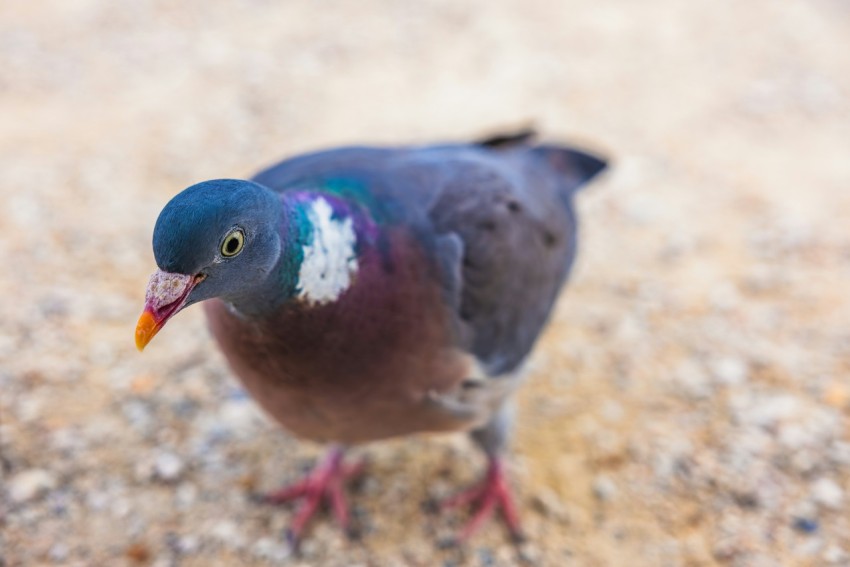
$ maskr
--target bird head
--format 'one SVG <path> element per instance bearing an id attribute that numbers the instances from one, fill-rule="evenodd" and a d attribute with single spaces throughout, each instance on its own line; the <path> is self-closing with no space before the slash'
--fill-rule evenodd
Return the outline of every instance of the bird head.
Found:
<path id="1" fill-rule="evenodd" d="M 158 216 L 153 235 L 153 251 L 159 269 L 151 276 L 147 289 L 144 310 L 138 321 L 135 334 L 136 346 L 141 351 L 171 317 L 189 305 L 211 298 L 235 299 L 250 292 L 267 279 L 279 260 L 281 244 L 277 229 L 280 205 L 278 197 L 271 191 L 261 185 L 248 181 L 220 179 L 200 183 L 187 188 L 172 199 Z"/>

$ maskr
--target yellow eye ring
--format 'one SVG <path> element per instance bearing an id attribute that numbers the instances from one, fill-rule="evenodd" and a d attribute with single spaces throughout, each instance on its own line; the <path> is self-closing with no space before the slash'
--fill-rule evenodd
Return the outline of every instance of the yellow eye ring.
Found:
<path id="1" fill-rule="evenodd" d="M 237 255 L 242 251 L 244 244 L 244 232 L 240 229 L 235 229 L 228 234 L 224 239 L 221 246 L 221 253 L 223 257 L 232 257 Z"/>

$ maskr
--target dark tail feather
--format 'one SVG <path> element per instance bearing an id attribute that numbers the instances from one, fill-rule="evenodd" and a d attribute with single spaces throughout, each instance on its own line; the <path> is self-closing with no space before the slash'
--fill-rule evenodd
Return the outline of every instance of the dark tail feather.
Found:
<path id="1" fill-rule="evenodd" d="M 581 150 L 562 146 L 546 145 L 532 146 L 538 133 L 531 127 L 527 127 L 513 132 L 504 132 L 488 136 L 476 141 L 477 145 L 496 150 L 504 150 L 524 146 L 529 148 L 531 152 L 544 160 L 551 167 L 562 175 L 570 191 L 577 189 L 588 182 L 607 168 L 607 161 L 600 156 Z"/>
<path id="2" fill-rule="evenodd" d="M 484 138 L 474 141 L 475 144 L 489 148 L 498 149 L 502 149 L 527 144 L 534 139 L 537 135 L 536 131 L 532 127 L 527 127 L 514 132 L 505 132 L 488 136 Z"/>
<path id="3" fill-rule="evenodd" d="M 570 186 L 570 190 L 574 190 L 585 184 L 605 170 L 608 164 L 604 158 L 584 151 L 565 147 L 543 145 L 534 148 L 532 151 L 539 156 L 553 168 L 564 176 Z"/>

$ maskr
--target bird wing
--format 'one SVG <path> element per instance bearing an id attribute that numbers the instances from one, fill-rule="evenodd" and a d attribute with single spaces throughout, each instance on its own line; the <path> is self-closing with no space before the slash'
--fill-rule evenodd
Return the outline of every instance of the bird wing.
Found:
<path id="1" fill-rule="evenodd" d="M 528 354 L 546 322 L 573 263 L 576 251 L 576 222 L 572 200 L 575 191 L 604 169 L 605 162 L 591 154 L 569 148 L 550 145 L 533 145 L 533 133 L 523 132 L 516 135 L 496 136 L 473 145 L 440 147 L 422 151 L 409 159 L 440 171 L 431 176 L 438 186 L 431 199 L 428 215 L 440 244 L 451 237 L 462 250 L 450 256 L 456 264 L 442 271 L 449 297 L 458 296 L 456 314 L 460 325 L 468 330 L 467 347 L 491 377 L 512 372 Z"/>
<path id="2" fill-rule="evenodd" d="M 544 325 L 575 257 L 576 221 L 572 206 L 572 193 L 605 167 L 605 162 L 587 153 L 563 147 L 533 145 L 531 132 L 518 135 L 498 136 L 477 143 L 394 149 L 352 147 L 311 154 L 285 161 L 256 175 L 253 180 L 279 191 L 344 180 L 368 188 L 368 197 L 376 203 L 374 213 L 408 225 L 428 245 L 439 268 L 447 302 L 463 338 L 463 348 L 475 356 L 489 376 L 513 372 L 532 347 Z"/>

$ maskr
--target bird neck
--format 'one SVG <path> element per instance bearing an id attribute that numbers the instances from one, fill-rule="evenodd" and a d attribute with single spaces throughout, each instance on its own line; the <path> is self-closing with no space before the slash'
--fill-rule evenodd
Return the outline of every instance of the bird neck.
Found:
<path id="1" fill-rule="evenodd" d="M 359 267 L 358 256 L 358 226 L 362 220 L 356 207 L 340 196 L 323 192 L 303 191 L 289 191 L 281 194 L 281 219 L 279 229 L 281 249 L 277 264 L 264 281 L 243 297 L 233 298 L 228 302 L 237 313 L 249 317 L 259 316 L 272 312 L 284 303 L 293 302 L 308 308 L 335 302 L 352 286 Z"/>

